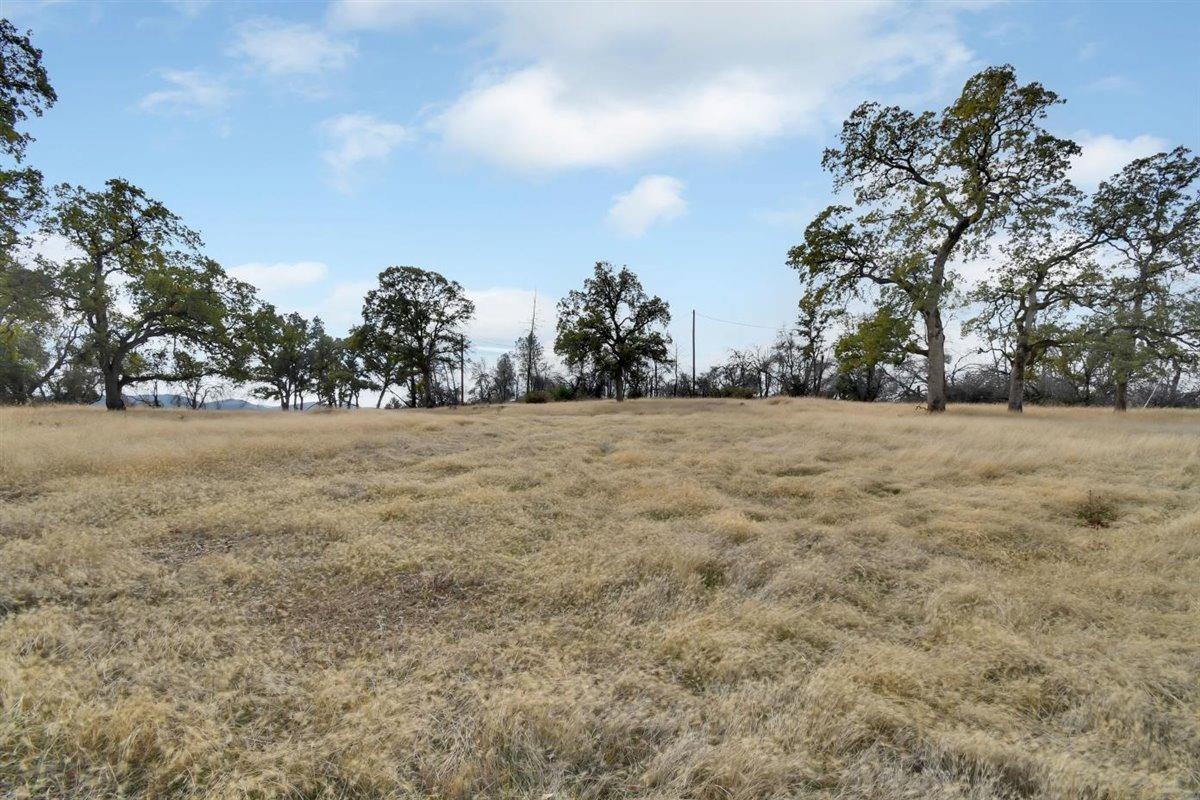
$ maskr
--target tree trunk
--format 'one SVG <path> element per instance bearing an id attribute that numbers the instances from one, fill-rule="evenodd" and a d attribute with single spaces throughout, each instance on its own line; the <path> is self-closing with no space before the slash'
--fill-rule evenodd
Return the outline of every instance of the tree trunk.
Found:
<path id="1" fill-rule="evenodd" d="M 422 379 L 423 383 L 422 392 L 422 403 L 425 408 L 432 408 L 433 404 L 432 383 L 433 379 L 432 370 L 426 367 L 422 369 Z"/>
<path id="2" fill-rule="evenodd" d="M 1008 408 L 1010 412 L 1021 413 L 1023 409 L 1023 399 L 1027 369 L 1032 355 L 1030 338 L 1037 322 L 1039 307 L 1039 291 L 1043 282 L 1039 279 L 1030 286 L 1023 301 L 1024 309 L 1016 321 L 1016 338 L 1010 373 Z"/>
<path id="3" fill-rule="evenodd" d="M 1114 371 L 1117 377 L 1114 410 L 1122 413 L 1127 410 L 1127 397 L 1128 383 L 1135 370 L 1136 361 L 1138 354 L 1138 337 L 1143 321 L 1144 298 L 1148 292 L 1147 284 L 1148 280 L 1145 266 L 1139 267 L 1138 293 L 1134 299 L 1132 318 L 1135 325 L 1126 332 L 1119 356 L 1114 359 Z"/>
<path id="4" fill-rule="evenodd" d="M 1023 397 L 1025 384 L 1026 362 L 1026 354 L 1023 344 L 1018 342 L 1011 364 L 1008 399 L 1008 411 L 1018 413 L 1023 412 Z"/>
<path id="5" fill-rule="evenodd" d="M 114 411 L 125 411 L 126 406 L 122 397 L 119 368 L 106 367 L 103 372 L 104 376 L 105 396 L 105 405 L 107 410 Z"/>
<path id="6" fill-rule="evenodd" d="M 937 309 L 921 312 L 925 322 L 928 352 L 927 381 L 927 410 L 931 412 L 943 412 L 946 408 L 945 359 L 945 335 L 940 314 Z"/>
<path id="7" fill-rule="evenodd" d="M 622 370 L 618 369 L 615 374 L 614 387 L 615 398 L 617 402 L 622 402 L 624 399 L 624 378 Z"/>
<path id="8" fill-rule="evenodd" d="M 1169 406 L 1175 406 L 1178 400 L 1178 389 L 1183 370 L 1182 367 L 1177 365 L 1173 374 L 1166 405 Z"/>

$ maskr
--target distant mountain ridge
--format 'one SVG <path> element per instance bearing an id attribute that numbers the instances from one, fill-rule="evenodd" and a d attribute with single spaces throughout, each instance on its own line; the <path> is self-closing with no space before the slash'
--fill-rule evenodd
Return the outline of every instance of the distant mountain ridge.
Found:
<path id="1" fill-rule="evenodd" d="M 278 406 L 257 404 L 243 399 L 231 398 L 204 402 L 198 410 L 237 410 L 260 411 L 276 411 L 280 410 Z M 175 394 L 158 394 L 157 399 L 157 406 L 167 408 L 178 408 L 191 409 L 190 404 L 186 396 Z M 149 394 L 123 394 L 122 397 L 127 407 L 140 406 L 155 406 L 155 395 Z M 103 406 L 105 402 L 102 397 L 92 405 Z"/>

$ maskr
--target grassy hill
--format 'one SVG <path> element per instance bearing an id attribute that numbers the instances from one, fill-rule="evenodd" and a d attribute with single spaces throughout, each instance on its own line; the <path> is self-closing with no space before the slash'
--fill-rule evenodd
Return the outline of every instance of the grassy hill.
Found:
<path id="1" fill-rule="evenodd" d="M 957 408 L 935 418 L 898 406 L 775 400 L 586 403 L 395 413 L 256 414 L 137 410 L 119 416 L 92 409 L 0 409 L 0 795 L 46 797 L 158 797 L 827 798 L 1186 798 L 1200 793 L 1200 418 L 1195 413 L 1033 409 L 1018 419 L 992 407 Z"/>

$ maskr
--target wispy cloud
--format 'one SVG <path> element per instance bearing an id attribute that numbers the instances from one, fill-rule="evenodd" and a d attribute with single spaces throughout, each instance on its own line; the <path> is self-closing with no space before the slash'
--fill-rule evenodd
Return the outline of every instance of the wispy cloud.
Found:
<path id="1" fill-rule="evenodd" d="M 328 18 L 331 26 L 344 29 L 389 29 L 402 28 L 428 17 L 439 17 L 468 16 L 472 11 L 470 2 L 448 3 L 438 0 L 333 0 L 329 7 Z"/>
<path id="2" fill-rule="evenodd" d="M 686 212 L 687 204 L 682 195 L 684 184 L 674 177 L 663 175 L 653 175 L 642 178 L 629 192 L 617 196 L 608 214 L 608 222 L 622 235 L 637 237 L 643 235 L 652 225 L 679 217 Z"/>
<path id="3" fill-rule="evenodd" d="M 406 126 L 382 120 L 367 114 L 346 114 L 324 121 L 321 125 L 321 130 L 331 143 L 321 156 L 331 170 L 334 184 L 341 191 L 350 192 L 360 176 L 360 170 L 365 163 L 384 163 L 396 147 L 412 137 Z"/>
<path id="4" fill-rule="evenodd" d="M 199 70 L 164 70 L 160 73 L 167 87 L 152 92 L 143 97 L 138 106 L 145 111 L 168 114 L 195 115 L 213 114 L 224 110 L 233 94 L 219 79 L 207 75 Z"/>
<path id="5" fill-rule="evenodd" d="M 237 26 L 235 41 L 231 49 L 232 53 L 245 59 L 252 69 L 270 78 L 283 81 L 292 89 L 303 95 L 320 96 L 324 94 L 323 79 L 331 73 L 344 69 L 357 53 L 353 43 L 335 37 L 323 30 L 306 24 L 295 24 L 269 19 L 254 19 Z"/>
<path id="6" fill-rule="evenodd" d="M 1124 93 L 1136 91 L 1138 84 L 1130 78 L 1122 75 L 1109 75 L 1093 81 L 1087 85 L 1086 89 L 1093 92 Z"/>
<path id="7" fill-rule="evenodd" d="M 212 5 L 212 0 L 167 0 L 168 4 L 174 8 L 184 17 L 188 19 L 194 19 L 198 17 Z"/>
<path id="8" fill-rule="evenodd" d="M 251 284 L 265 293 L 274 294 L 291 290 L 319 282 L 325 278 L 328 273 L 328 267 L 325 263 L 310 261 L 288 263 L 281 262 L 273 263 L 248 263 L 229 268 L 229 274 L 238 279 Z"/>

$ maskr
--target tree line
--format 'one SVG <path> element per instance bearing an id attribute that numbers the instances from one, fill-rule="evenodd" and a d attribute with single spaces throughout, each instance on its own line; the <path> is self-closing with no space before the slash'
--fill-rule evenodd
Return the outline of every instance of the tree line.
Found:
<path id="1" fill-rule="evenodd" d="M 796 320 L 770 346 L 731 351 L 726 361 L 694 376 L 680 370 L 668 302 L 647 293 L 633 271 L 600 261 L 583 284 L 558 302 L 553 368 L 533 327 L 491 365 L 466 356 L 475 306 L 460 283 L 414 266 L 387 266 L 362 302 L 362 322 L 340 338 L 328 334 L 321 320 L 275 309 L 205 254 L 200 236 L 173 212 L 130 182 L 113 178 L 99 188 L 44 184 L 41 174 L 23 162 L 30 137 L 20 124 L 52 107 L 57 98 L 30 36 L 0 19 L 0 150 L 9 163 L 0 172 L 0 400 L 90 402 L 101 396 L 109 409 L 122 409 L 130 387 L 168 385 L 192 408 L 206 404 L 217 381 L 240 386 L 286 410 L 309 406 L 357 407 L 364 391 L 390 407 L 602 397 L 810 395 L 869 400 L 923 398 L 928 410 L 941 411 L 948 401 L 1005 401 L 1018 412 L 1026 400 L 1128 407 L 1131 401 L 1196 405 L 1200 339 L 1200 160 L 1183 147 L 1134 161 L 1089 194 L 1072 185 L 1068 169 L 1079 145 L 1049 133 L 1043 122 L 1062 98 L 1036 83 L 1021 85 L 1008 65 L 973 75 L 955 102 L 937 113 L 864 102 L 852 113 L 822 163 L 853 204 L 831 206 L 818 214 L 786 257 L 803 287 Z M 964 312 L 963 332 L 981 345 L 954 361 L 946 351 L 947 319 Z M 70 244 L 68 256 L 28 255 L 31 239 L 49 235 Z M 987 278 L 969 285 L 954 268 L 985 257 L 992 265 Z"/>

